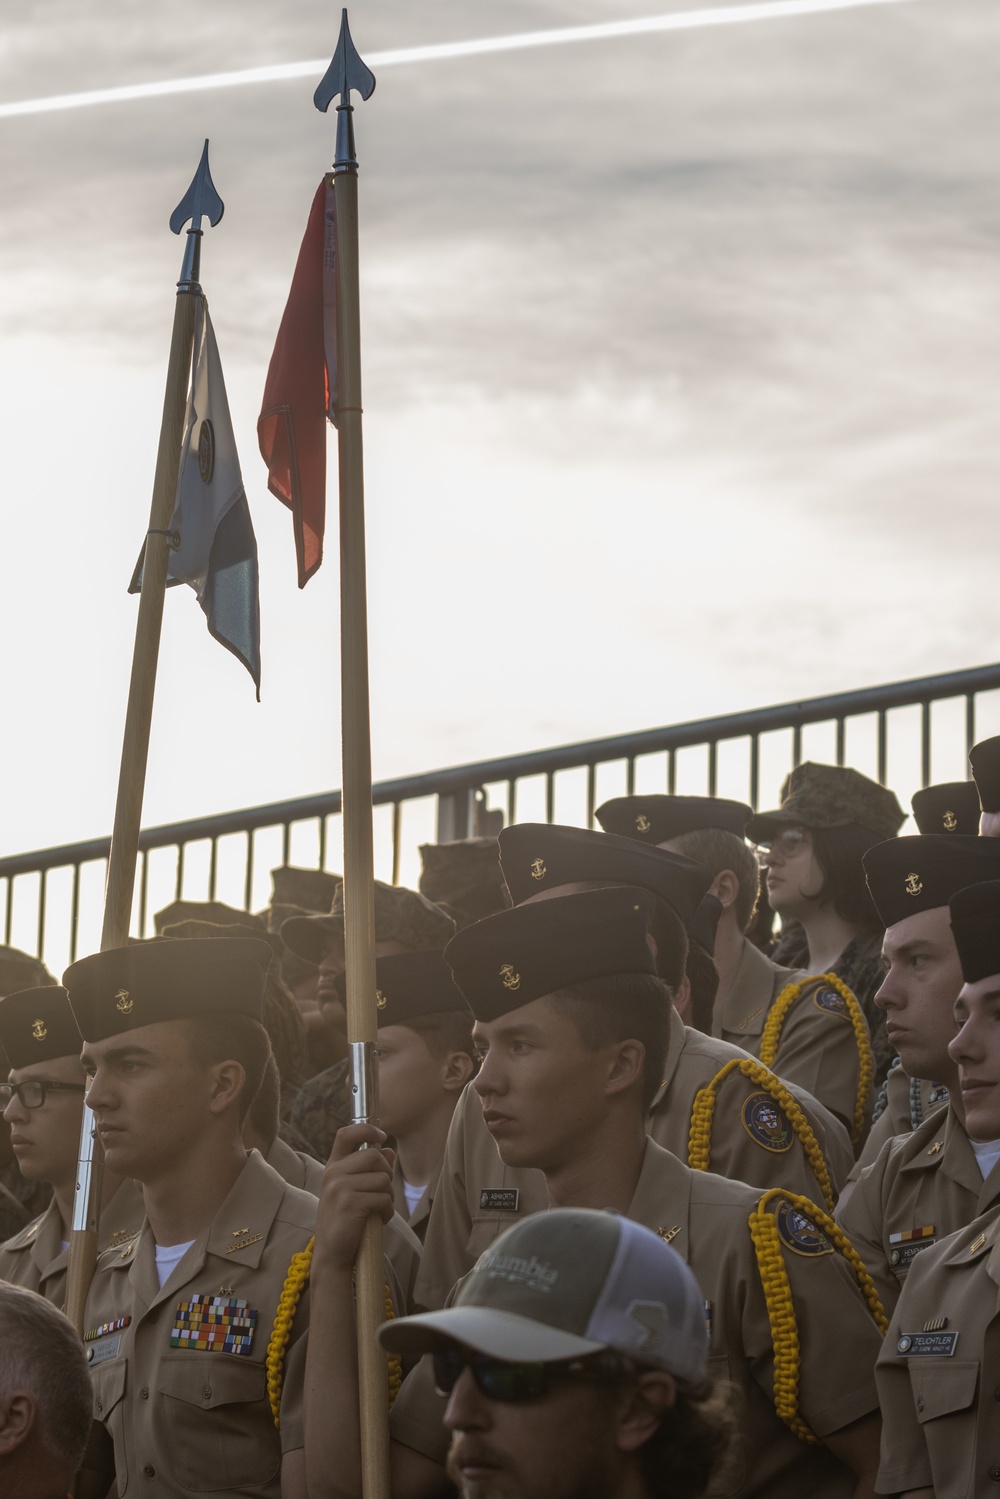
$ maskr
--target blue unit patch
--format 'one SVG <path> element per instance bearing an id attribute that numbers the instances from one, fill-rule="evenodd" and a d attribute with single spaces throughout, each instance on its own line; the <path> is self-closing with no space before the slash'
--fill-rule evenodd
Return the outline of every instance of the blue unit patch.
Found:
<path id="1" fill-rule="evenodd" d="M 743 1105 L 741 1117 L 744 1129 L 758 1145 L 774 1153 L 784 1153 L 791 1149 L 795 1138 L 793 1129 L 783 1110 L 766 1091 L 758 1091 L 748 1096 Z"/>
<path id="2" fill-rule="evenodd" d="M 814 1001 L 816 1008 L 829 1013 L 838 1015 L 845 1019 L 849 1018 L 847 1005 L 842 995 L 833 988 L 826 987 L 818 990 L 814 996 Z"/>
<path id="3" fill-rule="evenodd" d="M 833 1246 L 827 1237 L 805 1213 L 787 1201 L 782 1201 L 777 1209 L 776 1219 L 779 1236 L 783 1244 L 795 1253 L 806 1256 L 817 1256 L 834 1253 Z"/>

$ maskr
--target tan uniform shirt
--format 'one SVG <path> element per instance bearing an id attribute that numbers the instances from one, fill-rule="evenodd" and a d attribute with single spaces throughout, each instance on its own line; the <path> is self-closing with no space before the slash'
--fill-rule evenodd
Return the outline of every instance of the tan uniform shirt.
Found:
<path id="1" fill-rule="evenodd" d="M 405 1220 L 422 1245 L 426 1234 L 432 1206 L 436 1193 L 441 1172 L 441 1165 L 436 1168 L 411 1216 L 405 1195 L 404 1181 L 397 1156 L 394 1166 L 393 1177 L 393 1188 L 396 1213 Z"/>
<path id="2" fill-rule="evenodd" d="M 427 1310 L 443 1306 L 453 1285 L 470 1269 L 480 1254 L 516 1219 L 549 1206 L 542 1172 L 505 1166 L 483 1120 L 481 1102 L 470 1084 L 459 1101 L 450 1129 L 438 1187 L 424 1239 L 424 1251 L 415 1291 L 416 1303 Z M 796 1134 L 757 1086 L 739 1074 L 731 1075 L 720 1087 L 713 1124 L 710 1169 L 717 1174 L 761 1188 L 781 1186 L 815 1200 L 821 1199 L 816 1177 Z M 665 1080 L 649 1114 L 648 1127 L 652 1139 L 687 1162 L 692 1108 L 698 1091 L 713 1079 L 728 1060 L 748 1055 L 723 1041 L 686 1027 L 673 1010 Z M 853 1165 L 853 1153 L 844 1126 L 800 1089 L 791 1088 L 813 1125 L 836 1191 Z"/>
<path id="3" fill-rule="evenodd" d="M 782 1027 L 776 1056 L 770 1066 L 784 1081 L 799 1084 L 834 1113 L 851 1131 L 860 1077 L 860 1060 L 853 1027 L 837 991 L 818 983 L 803 992 L 788 1013 Z M 732 988 L 713 1020 L 713 1034 L 759 1057 L 764 1028 L 776 999 L 787 985 L 806 976 L 802 972 L 778 966 L 746 939 L 743 956 Z"/>
<path id="4" fill-rule="evenodd" d="M 852 1474 L 824 1447 L 803 1443 L 776 1414 L 774 1407 L 774 1354 L 770 1323 L 748 1222 L 761 1194 L 756 1189 L 691 1169 L 649 1140 L 628 1217 L 660 1233 L 687 1260 L 702 1287 L 710 1329 L 710 1374 L 731 1382 L 738 1411 L 739 1444 L 732 1480 L 713 1494 L 757 1499 L 848 1499 L 856 1485 Z M 783 1216 L 782 1254 L 796 1310 L 800 1342 L 799 1413 L 819 1437 L 827 1437 L 877 1409 L 873 1366 L 882 1340 L 845 1261 L 795 1213 Z M 449 1440 L 441 1422 L 445 1401 L 435 1394 L 425 1359 L 405 1382 L 390 1419 L 393 1438 L 443 1464 Z"/>
<path id="5" fill-rule="evenodd" d="M 202 1233 L 160 1289 L 155 1264 L 155 1245 L 148 1222 L 134 1238 L 101 1256 L 85 1309 L 85 1341 L 93 1379 L 96 1416 L 113 1439 L 118 1497 L 157 1499 L 208 1491 L 279 1498 L 282 1452 L 302 1446 L 301 1384 L 283 1391 L 280 1434 L 275 1428 L 267 1397 L 265 1360 L 280 1295 L 292 1255 L 305 1248 L 314 1230 L 317 1199 L 288 1185 L 254 1150 L 208 1231 Z M 294 1321 L 291 1347 L 301 1338 L 308 1321 L 308 1292 Z"/>
<path id="6" fill-rule="evenodd" d="M 848 1179 L 857 1182 L 864 1170 L 875 1162 L 887 1140 L 903 1134 L 911 1133 L 914 1128 L 912 1092 L 913 1081 L 898 1065 L 890 1070 L 886 1080 L 886 1107 L 872 1126 L 862 1151 Z M 918 1090 L 917 1125 L 924 1122 L 931 1114 L 947 1105 L 948 1093 L 946 1087 L 923 1080 L 916 1080 Z"/>
<path id="7" fill-rule="evenodd" d="M 919 1256 L 907 1280 L 875 1370 L 884 1420 L 878 1491 L 892 1493 L 920 1487 L 932 1488 L 936 1499 L 995 1499 L 1000 1479 L 1000 1214 L 995 1210 Z"/>
<path id="8" fill-rule="evenodd" d="M 917 1131 L 889 1140 L 873 1166 L 864 1172 L 838 1218 L 868 1267 L 887 1313 L 891 1316 L 912 1261 L 930 1245 L 963 1228 L 1000 1201 L 1000 1164 L 984 1181 L 966 1133 L 950 1107 L 931 1116 Z"/>
<path id="9" fill-rule="evenodd" d="M 42 1214 L 0 1248 L 0 1280 L 33 1290 L 61 1309 L 64 1305 L 68 1250 L 63 1249 L 61 1216 L 54 1199 Z M 133 1182 L 125 1179 L 111 1197 L 101 1216 L 98 1244 L 100 1252 L 131 1237 L 141 1225 L 145 1215 L 141 1189 Z"/>

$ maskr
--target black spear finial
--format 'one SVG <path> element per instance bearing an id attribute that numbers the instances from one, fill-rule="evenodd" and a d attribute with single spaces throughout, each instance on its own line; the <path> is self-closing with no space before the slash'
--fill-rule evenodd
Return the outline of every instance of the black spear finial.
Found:
<path id="1" fill-rule="evenodd" d="M 350 93 L 353 88 L 366 101 L 373 93 L 376 81 L 374 75 L 358 54 L 350 34 L 347 11 L 344 7 L 337 46 L 329 67 L 314 94 L 314 107 L 325 113 L 333 99 L 339 95 L 335 164 L 335 171 L 348 171 L 357 169 Z"/>
<path id="2" fill-rule="evenodd" d="M 206 216 L 212 228 L 219 223 L 224 213 L 224 204 L 212 180 L 208 158 L 209 142 L 206 138 L 200 161 L 194 177 L 186 193 L 170 217 L 170 229 L 179 235 L 185 224 L 190 221 L 179 286 L 189 290 L 198 285 L 200 274 L 200 247 L 202 235 L 202 218 Z"/>

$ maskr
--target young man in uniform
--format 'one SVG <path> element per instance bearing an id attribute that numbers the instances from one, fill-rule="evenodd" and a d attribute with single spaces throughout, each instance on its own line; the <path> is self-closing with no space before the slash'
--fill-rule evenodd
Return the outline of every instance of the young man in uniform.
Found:
<path id="1" fill-rule="evenodd" d="M 865 1045 L 860 1046 L 842 997 L 828 985 L 805 985 L 783 1005 L 783 1019 L 768 1027 L 777 1000 L 806 974 L 775 963 L 746 937 L 758 902 L 760 875 L 758 862 L 743 833 L 753 814 L 750 806 L 720 798 L 664 795 L 620 797 L 604 804 L 595 814 L 605 830 L 681 854 L 706 866 L 714 876 L 709 892 L 723 904 L 713 951 L 720 978 L 713 1014 L 712 1034 L 761 1058 L 767 1026 L 767 1065 L 786 1082 L 798 1084 L 839 1117 L 850 1134 L 854 1132 Z"/>
<path id="2" fill-rule="evenodd" d="M 653 897 L 642 889 L 626 887 L 588 891 L 502 912 L 458 933 L 445 954 L 472 1011 L 484 1060 L 475 1081 L 491 1132 L 506 1163 L 542 1170 L 551 1207 L 615 1210 L 657 1232 L 686 1259 L 707 1298 L 711 1375 L 732 1382 L 739 1411 L 738 1476 L 728 1491 L 745 1499 L 824 1499 L 872 1496 L 879 1428 L 872 1367 L 882 1338 L 857 1281 L 869 1284 L 860 1265 L 850 1266 L 813 1220 L 813 1204 L 793 1194 L 766 1192 L 689 1168 L 646 1136 L 644 1119 L 662 1073 L 669 1029 L 668 1001 L 648 939 L 656 915 Z M 356 1150 L 361 1141 L 380 1144 L 383 1134 L 369 1126 L 341 1132 L 328 1168 L 318 1223 L 308 1375 L 306 1432 L 310 1499 L 355 1492 L 356 1414 L 348 1329 L 352 1312 L 350 1270 L 365 1215 L 391 1207 L 391 1162 L 380 1150 Z M 406 1379 L 392 1412 L 396 1499 L 436 1492 L 432 1463 L 444 1461 L 443 1402 L 431 1392 L 424 1364 Z"/>
<path id="3" fill-rule="evenodd" d="M 878 1489 L 914 1499 L 984 1499 L 995 1494 L 1000 1477 L 997 1407 L 1000 1385 L 1000 1211 L 997 1207 L 920 1255 L 904 1287 L 876 1371 L 885 1421 Z M 948 1048 L 957 1067 L 968 1137 L 983 1168 L 1000 1157 L 1000 883 L 996 879 L 958 892 L 950 902 L 951 920 L 965 982 L 953 1010 L 958 1031 Z"/>
<path id="4" fill-rule="evenodd" d="M 59 1308 L 63 1306 L 86 1081 L 80 1055 L 83 1043 L 64 988 L 57 986 L 28 989 L 0 999 L 0 1042 L 11 1064 L 8 1085 L 0 1088 L 0 1098 L 7 1096 L 3 1116 L 12 1131 L 12 1145 L 25 1179 L 46 1182 L 53 1188 L 53 1197 L 46 1210 L 0 1248 L 0 1279 L 36 1291 Z M 144 1216 L 143 1196 L 134 1183 L 108 1169 L 103 1176 L 99 1247 L 123 1241 L 138 1229 Z"/>
<path id="5" fill-rule="evenodd" d="M 109 1170 L 142 1182 L 147 1216 L 139 1233 L 101 1256 L 87 1302 L 84 1337 L 93 1376 L 96 1428 L 87 1466 L 87 1494 L 102 1494 L 117 1480 L 117 1495 L 164 1499 L 210 1488 L 271 1499 L 304 1499 L 300 1387 L 292 1368 L 309 1314 L 305 1302 L 284 1329 L 279 1303 L 292 1257 L 306 1248 L 314 1227 L 317 1199 L 286 1184 L 241 1138 L 242 1125 L 271 1051 L 261 1020 L 270 945 L 253 939 L 159 941 L 102 952 L 73 963 L 63 977 L 83 1040 L 83 1064 L 91 1080 L 88 1095 Z M 279 1363 L 269 1380 L 268 1351 L 285 1342 L 284 1382 Z"/>
<path id="6" fill-rule="evenodd" d="M 307 1081 L 300 1091 L 291 1112 L 291 1122 L 320 1160 L 327 1161 L 336 1131 L 351 1119 L 347 1050 L 346 1011 L 338 981 L 344 970 L 344 923 L 343 888 L 339 886 L 329 915 L 291 917 L 281 925 L 281 938 L 287 949 L 303 960 L 317 964 L 319 974 L 318 999 L 325 1023 L 333 1026 L 339 1036 L 342 1059 Z M 375 957 L 443 947 L 456 930 L 456 923 L 445 911 L 415 891 L 375 881 Z"/>
<path id="7" fill-rule="evenodd" d="M 876 999 L 887 1016 L 887 1033 L 909 1075 L 938 1078 L 950 1089 L 949 1105 L 936 1111 L 916 1131 L 889 1139 L 872 1166 L 865 1170 L 836 1215 L 870 1270 L 887 1311 L 893 1308 L 914 1257 L 1000 1201 L 1000 1169 L 984 1177 L 965 1130 L 963 1100 L 955 1091 L 957 1073 L 948 1049 L 953 1033 L 953 1007 L 963 980 L 949 920 L 948 900 L 967 884 L 1000 874 L 1000 842 L 970 835 L 944 834 L 889 840 L 866 853 L 865 866 L 872 894 L 886 926 L 884 953 L 888 969 Z"/>
<path id="8" fill-rule="evenodd" d="M 818 1200 L 823 1195 L 816 1168 L 829 1177 L 826 1200 L 830 1207 L 854 1159 L 844 1127 L 801 1089 L 786 1087 L 743 1051 L 685 1026 L 671 1003 L 667 1012 L 669 1040 L 666 1062 L 648 1120 L 650 1137 L 683 1159 L 727 1177 L 763 1187 L 782 1186 Z M 519 824 L 500 833 L 501 864 L 512 899 L 517 906 L 597 885 L 639 885 L 653 893 L 657 904 L 652 935 L 658 947 L 659 972 L 673 997 L 685 979 L 686 931 L 694 920 L 711 873 L 688 858 L 613 835 L 545 824 Z M 428 1228 L 415 1295 L 418 1306 L 441 1306 L 455 1281 L 468 1271 L 476 1258 L 515 1218 L 543 1207 L 548 1199 L 539 1173 L 516 1170 L 502 1160 L 485 1124 L 478 1092 L 472 1089 L 459 1102 L 446 1150 L 438 1195 Z M 705 1089 L 696 1143 L 692 1148 L 692 1131 L 698 1099 Z"/>
<path id="9" fill-rule="evenodd" d="M 593 1211 L 553 1209 L 508 1230 L 469 1277 L 452 1309 L 386 1324 L 379 1332 L 383 1346 L 406 1355 L 432 1354 L 437 1386 L 449 1396 L 443 1423 L 452 1436 L 447 1471 L 466 1499 L 698 1499 L 725 1466 L 734 1423 L 724 1394 L 708 1376 L 708 1341 L 701 1290 L 679 1255 L 652 1232 L 622 1217 Z"/>

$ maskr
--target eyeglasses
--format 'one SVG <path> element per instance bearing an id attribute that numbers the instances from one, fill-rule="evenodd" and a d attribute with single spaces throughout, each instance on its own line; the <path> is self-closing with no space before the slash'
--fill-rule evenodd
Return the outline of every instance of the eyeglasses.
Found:
<path id="1" fill-rule="evenodd" d="M 478 1389 L 487 1398 L 503 1402 L 511 1402 L 535 1400 L 545 1395 L 554 1380 L 568 1378 L 594 1379 L 604 1381 L 619 1377 L 599 1355 L 590 1358 L 555 1362 L 510 1362 L 459 1347 L 452 1347 L 434 1352 L 432 1356 L 436 1389 L 440 1395 L 450 1395 L 464 1368 L 469 1368 Z"/>
<path id="2" fill-rule="evenodd" d="M 782 857 L 789 858 L 799 853 L 806 845 L 810 836 L 808 830 L 799 826 L 789 825 L 776 832 L 772 837 L 761 839 L 757 846 L 760 853 L 776 853 Z"/>
<path id="3" fill-rule="evenodd" d="M 40 1108 L 45 1102 L 48 1091 L 70 1091 L 86 1093 L 86 1085 L 32 1079 L 18 1084 L 0 1084 L 0 1113 L 5 1109 L 15 1095 L 22 1107 L 29 1109 Z"/>

